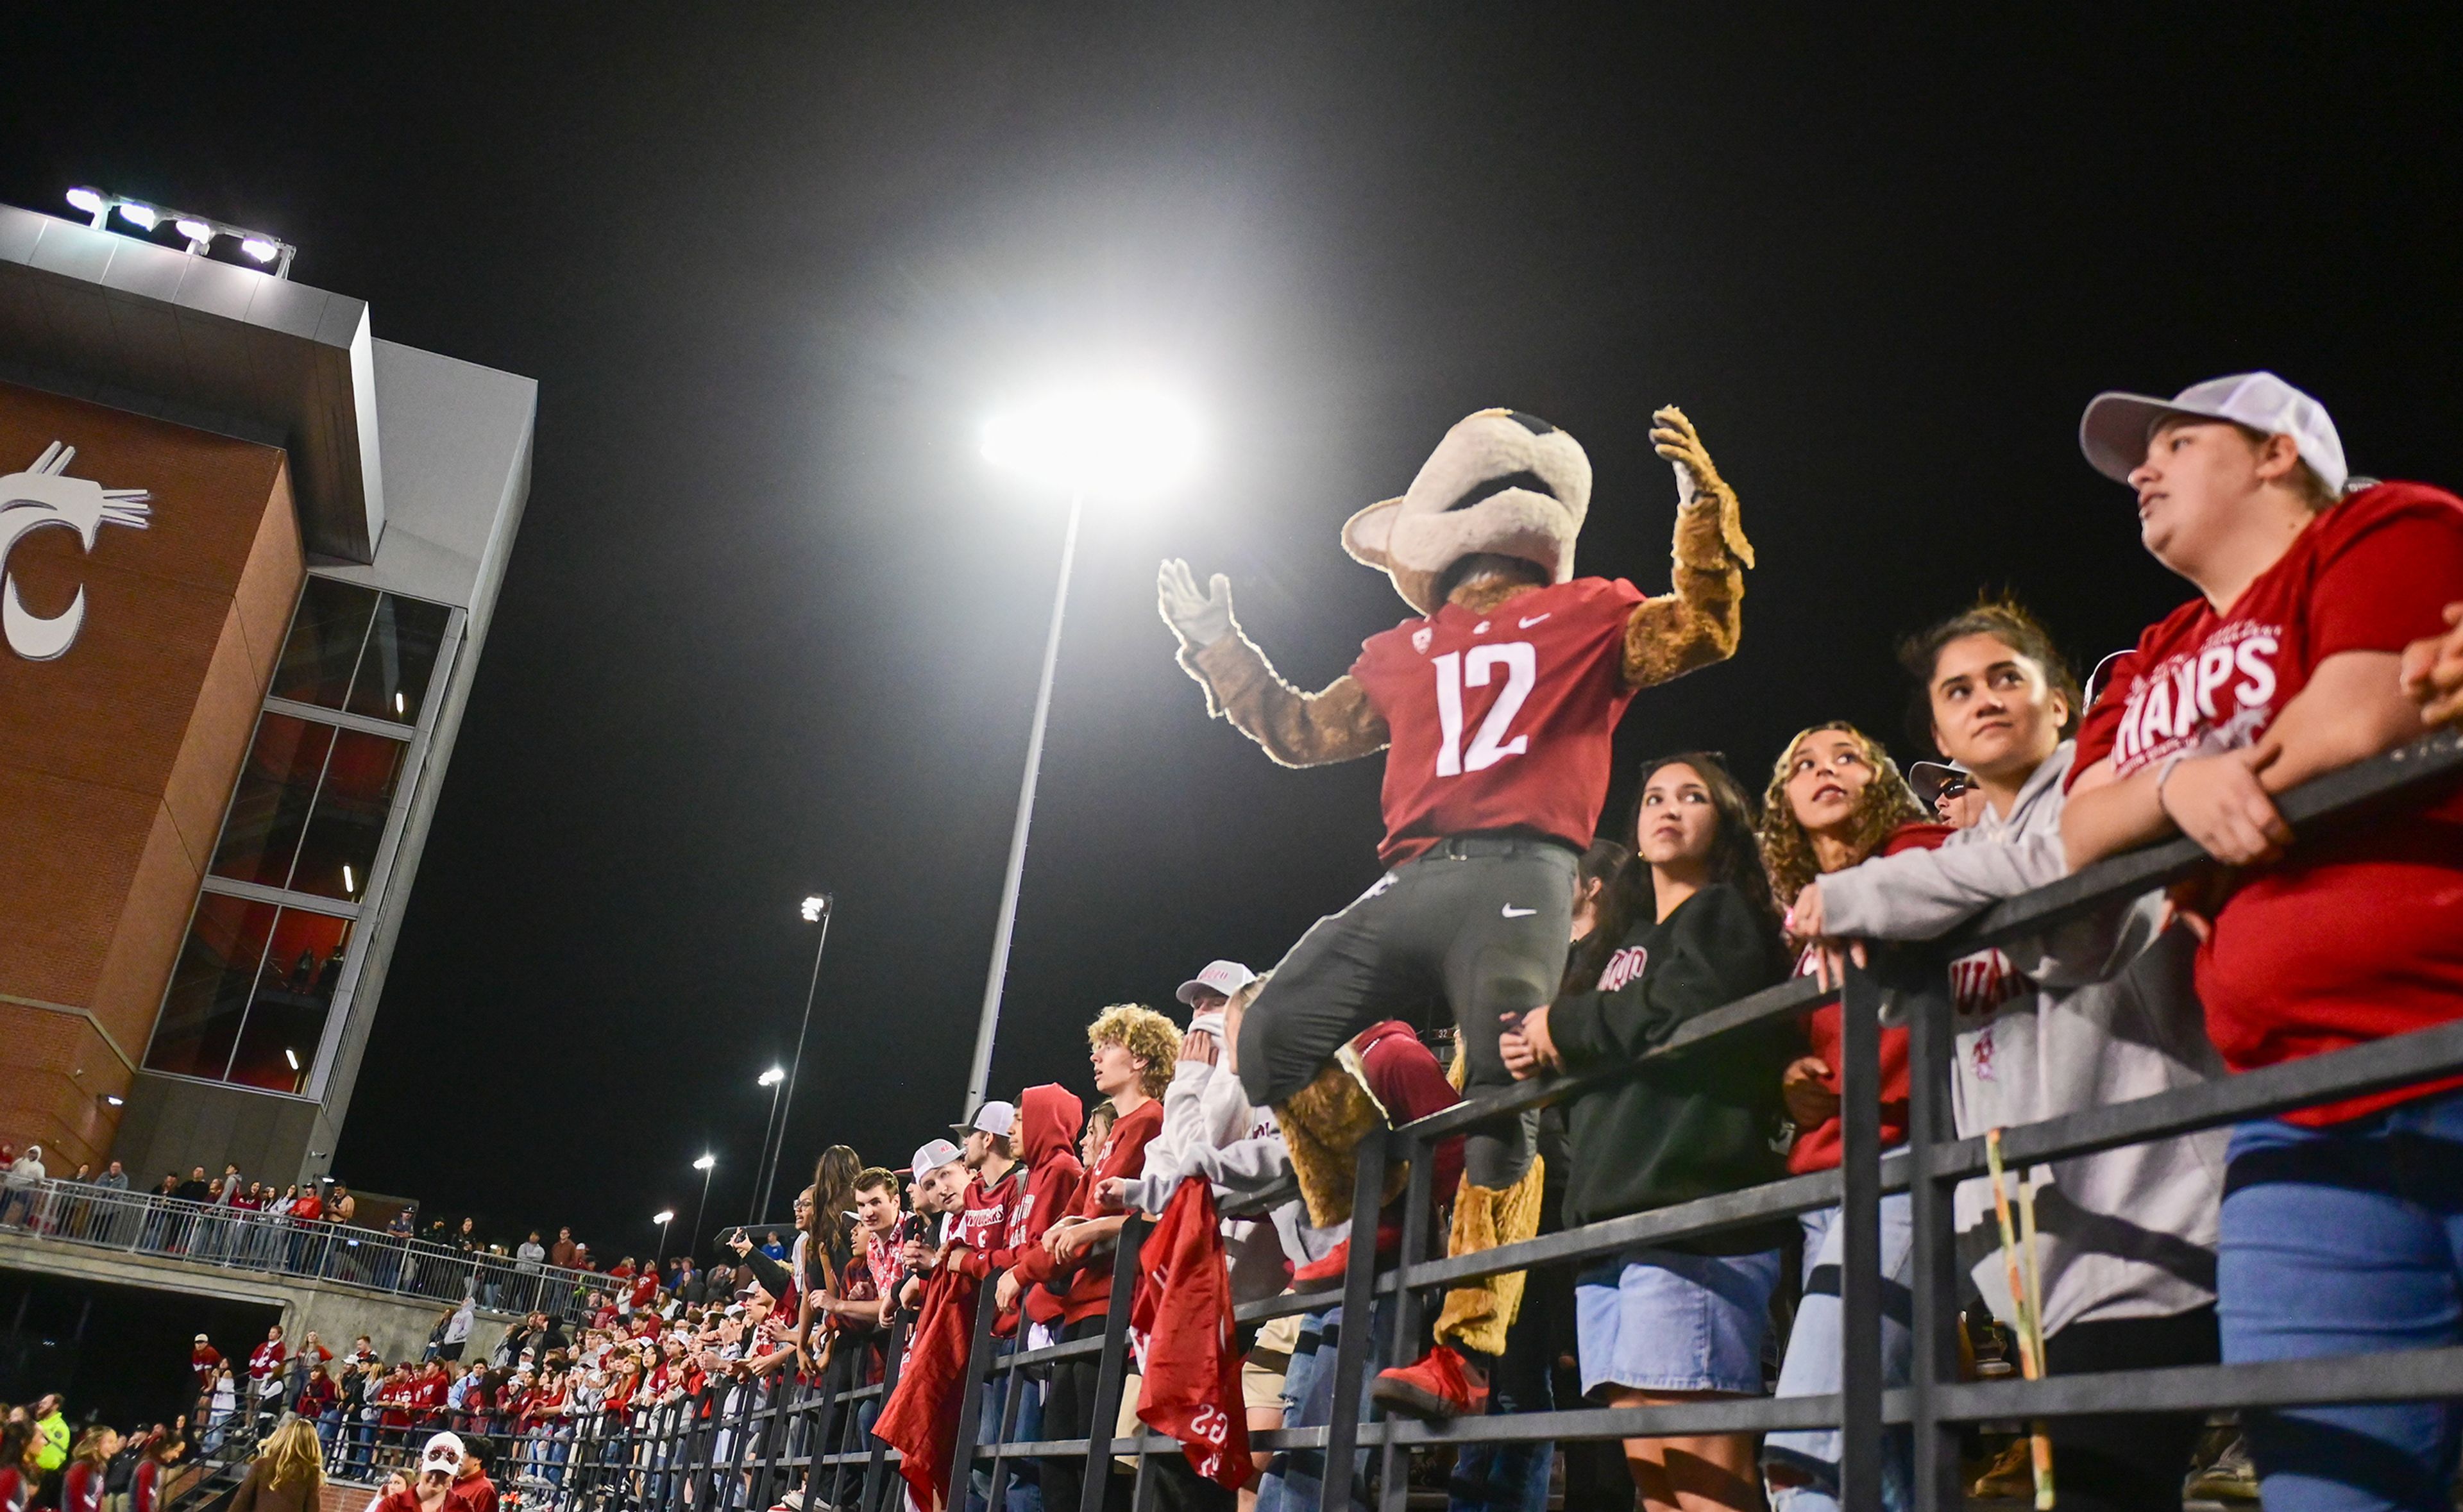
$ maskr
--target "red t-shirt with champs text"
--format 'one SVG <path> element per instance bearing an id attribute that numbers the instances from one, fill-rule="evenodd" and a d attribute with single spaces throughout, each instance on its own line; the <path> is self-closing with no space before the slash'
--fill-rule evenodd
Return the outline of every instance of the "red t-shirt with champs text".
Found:
<path id="1" fill-rule="evenodd" d="M 2398 652 L 2410 640 L 2443 631 L 2442 607 L 2463 598 L 2463 500 L 2427 486 L 2392 482 L 2372 486 L 2321 513 L 2225 613 L 2198 597 L 2146 632 L 2135 650 L 2123 656 L 2080 733 L 2073 775 L 2108 757 L 2117 776 L 2127 777 L 2176 752 L 2212 753 L 2255 745 L 2327 658 L 2348 651 Z M 2384 818 L 2298 845 L 2282 862 L 2244 874 L 2196 957 L 2196 982 L 2211 1036 L 2227 1065 L 2237 1072 L 2360 1044 L 2463 1017 L 2463 788 L 2448 788 Z M 2285 1114 L 2309 1127 L 2338 1122 L 2463 1083 L 2454 1078 Z"/>
<path id="2" fill-rule="evenodd" d="M 1592 838 L 1608 786 L 1614 728 L 1634 693 L 1622 675 L 1626 619 L 1646 597 L 1628 581 L 1588 577 L 1518 594 L 1483 615 L 1448 603 L 1428 618 L 1407 620 L 1366 640 L 1350 671 L 1390 729 L 1382 802 L 1387 832 L 1378 853 L 1388 867 L 1412 859 L 1448 835 L 1500 831 L 1535 831 L 1581 851 Z"/>

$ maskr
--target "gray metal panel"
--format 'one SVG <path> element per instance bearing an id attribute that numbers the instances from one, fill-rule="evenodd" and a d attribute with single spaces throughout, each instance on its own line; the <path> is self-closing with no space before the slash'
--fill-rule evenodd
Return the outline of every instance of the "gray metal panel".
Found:
<path id="1" fill-rule="evenodd" d="M 211 428 L 259 439 L 272 433 L 290 453 L 303 537 L 311 553 L 336 562 L 373 562 L 385 519 L 368 310 L 364 302 L 280 280 L 265 273 L 15 207 L 0 206 L 0 364 L 50 390 L 146 412 L 229 417 Z"/>

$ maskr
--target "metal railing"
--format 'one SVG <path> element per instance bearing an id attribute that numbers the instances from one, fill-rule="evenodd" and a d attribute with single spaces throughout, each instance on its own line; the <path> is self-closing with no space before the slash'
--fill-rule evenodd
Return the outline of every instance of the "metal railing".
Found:
<path id="1" fill-rule="evenodd" d="M 1951 1197 L 1955 1184 L 1987 1169 L 1982 1140 L 1951 1134 L 1948 962 L 1995 942 L 2018 940 L 2167 884 L 2204 863 L 2195 847 L 2179 840 L 2107 861 L 1989 911 L 1949 938 L 1883 951 L 1832 992 L 1801 978 L 1693 1019 L 1662 1047 L 1613 1071 L 1529 1082 L 1362 1141 L 1354 1211 L 1376 1212 L 1393 1160 L 1409 1161 L 1400 1264 L 1379 1270 L 1375 1244 L 1354 1244 L 1340 1286 L 1238 1307 L 1241 1323 L 1340 1307 L 1349 1321 L 1334 1349 L 1331 1420 L 1250 1435 L 1250 1447 L 1304 1475 L 1316 1465 L 1319 1512 L 1345 1512 L 1363 1494 L 1383 1512 L 1405 1512 L 1413 1448 L 1842 1428 L 1841 1504 L 1880 1506 L 1886 1427 L 1912 1431 L 1917 1507 L 1962 1506 L 1958 1436 L 1963 1425 L 2070 1415 L 2463 1397 L 2463 1349 L 1994 1381 L 1961 1381 L 1956 1351 L 1959 1284 Z M 1842 1205 L 1842 1390 L 1828 1395 L 1733 1398 L 1664 1407 L 1553 1411 L 1442 1421 L 1363 1420 L 1358 1409 L 1371 1370 L 1410 1361 L 1424 1346 L 1424 1294 L 1483 1275 L 1609 1256 L 1640 1243 L 1695 1238 L 1832 1205 Z M 1842 1166 L 1454 1258 L 1429 1258 L 1433 1142 L 1606 1085 L 1679 1049 L 1798 1015 L 1834 999 L 1843 1005 Z M 510 1486 L 526 1504 L 557 1509 L 760 1512 L 790 1488 L 844 1512 L 894 1512 L 904 1494 L 895 1453 L 862 1430 L 895 1385 L 903 1339 L 893 1330 L 879 1352 L 880 1379 L 842 1370 L 829 1387 L 790 1375 L 717 1385 L 657 1406 L 575 1415 L 563 1423 L 508 1423 Z M 1082 1465 L 1078 1512 L 1102 1512 L 1115 1458 L 1131 1459 L 1136 1512 L 1158 1504 L 1158 1456 L 1176 1461 L 1182 1446 L 1160 1434 L 1021 1439 L 1017 1425 L 1031 1377 L 1064 1362 L 1096 1362 L 1089 1424 L 1115 1423 L 1129 1373 L 1128 1320 L 1145 1221 L 1133 1219 L 1122 1231 L 1101 1334 L 1031 1350 L 993 1345 L 992 1289 L 984 1286 L 959 1402 L 951 1504 L 977 1472 L 995 1512 L 1022 1461 Z M 2390 1039 L 2006 1131 L 2002 1156 L 2021 1168 L 2463 1072 L 2463 1020 Z M 2451 730 L 2303 786 L 2278 805 L 2303 836 L 2463 776 L 2463 737 Z M 1882 1355 L 1879 1200 L 1912 1192 L 1915 1360 L 1908 1385 L 1888 1386 Z M 1887 992 L 1910 1026 L 1910 1129 L 1905 1147 L 1885 1151 L 1879 1134 L 1880 1016 Z M 421 1426 L 378 1421 L 365 1442 L 398 1458 Z M 377 1463 L 380 1454 L 328 1444 L 342 1469 Z M 997 1377 L 1000 1422 L 988 1431 L 979 1415 Z"/>
<path id="2" fill-rule="evenodd" d="M 609 1291 L 619 1284 L 604 1274 L 521 1263 L 507 1257 L 474 1254 L 411 1238 L 352 1225 L 55 1179 L 0 1189 L 0 1232 L 214 1268 L 332 1282 L 449 1306 L 469 1295 L 485 1309 L 504 1313 L 551 1312 L 570 1322 L 587 1322 L 589 1292 Z"/>

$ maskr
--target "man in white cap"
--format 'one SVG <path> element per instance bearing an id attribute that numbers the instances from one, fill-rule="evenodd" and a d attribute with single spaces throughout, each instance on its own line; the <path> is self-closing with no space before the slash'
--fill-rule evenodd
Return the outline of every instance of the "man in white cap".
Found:
<path id="1" fill-rule="evenodd" d="M 948 1242 L 967 1252 L 964 1259 L 953 1253 L 948 1262 L 982 1280 L 986 1258 L 1006 1233 L 1010 1210 L 1022 1187 L 1023 1169 L 1015 1157 L 1013 1136 L 1019 1117 L 1014 1103 L 988 1099 L 970 1119 L 951 1128 L 965 1139 L 960 1161 L 970 1175 L 963 1187 Z"/>
<path id="2" fill-rule="evenodd" d="M 389 1492 L 379 1504 L 379 1512 L 465 1512 L 469 1506 L 454 1488 L 466 1457 L 464 1442 L 456 1434 L 448 1431 L 436 1433 L 426 1441 L 414 1469 L 411 1488 Z"/>
<path id="3" fill-rule="evenodd" d="M 2135 489 L 2142 540 L 2151 553 L 2199 591 L 2121 659 L 2080 732 L 2060 836 L 2071 868 L 2181 832 L 2225 866 L 2185 908 L 2204 915 L 2195 983 L 2211 1037 L 2231 1070 L 2252 1070 L 2463 1018 L 2463 792 L 2449 785 L 2297 850 L 2274 795 L 2418 737 L 2422 715 L 2398 677 L 2403 648 L 2444 628 L 2443 608 L 2463 596 L 2463 499 L 2426 485 L 2351 480 L 2338 432 L 2322 404 L 2267 373 L 2197 383 L 2169 400 L 2118 393 L 2099 396 L 2082 421 L 2082 444 L 2094 466 Z M 2452 1343 L 2451 1308 L 2407 1305 L 2463 1291 L 2447 1164 L 2405 1154 L 2463 1142 L 2463 1091 L 2452 1077 L 2243 1124 L 2233 1132 L 2218 1230 L 2218 1313 L 2226 1363 L 2417 1349 Z M 2447 1408 L 2422 1403 L 2251 1411 L 2242 1415 L 2269 1507 L 2379 1504 L 2436 1501 L 2453 1475 L 2454 1433 Z"/>
<path id="4" fill-rule="evenodd" d="M 962 1151 L 948 1139 L 935 1138 L 916 1150 L 909 1169 L 912 1179 L 911 1212 L 899 1256 L 909 1276 L 898 1298 L 901 1307 L 914 1307 L 923 1276 L 938 1267 L 952 1228 L 950 1218 L 962 1199 L 968 1176 Z"/>

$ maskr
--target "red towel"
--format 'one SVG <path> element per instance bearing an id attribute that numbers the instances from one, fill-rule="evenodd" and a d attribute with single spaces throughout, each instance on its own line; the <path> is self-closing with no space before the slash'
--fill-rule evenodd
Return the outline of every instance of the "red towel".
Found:
<path id="1" fill-rule="evenodd" d="M 934 1509 L 947 1503 L 978 1289 L 974 1279 L 946 1271 L 928 1279 L 899 1381 L 872 1429 L 875 1436 L 901 1453 L 900 1472 L 922 1507 Z"/>
<path id="2" fill-rule="evenodd" d="M 1144 1372 L 1136 1413 L 1144 1424 L 1178 1440 L 1195 1472 L 1236 1492 L 1252 1476 L 1227 1266 L 1216 1208 L 1207 1180 L 1183 1180 L 1140 1252 L 1140 1274 L 1131 1316 L 1132 1337 L 1140 1343 Z"/>

